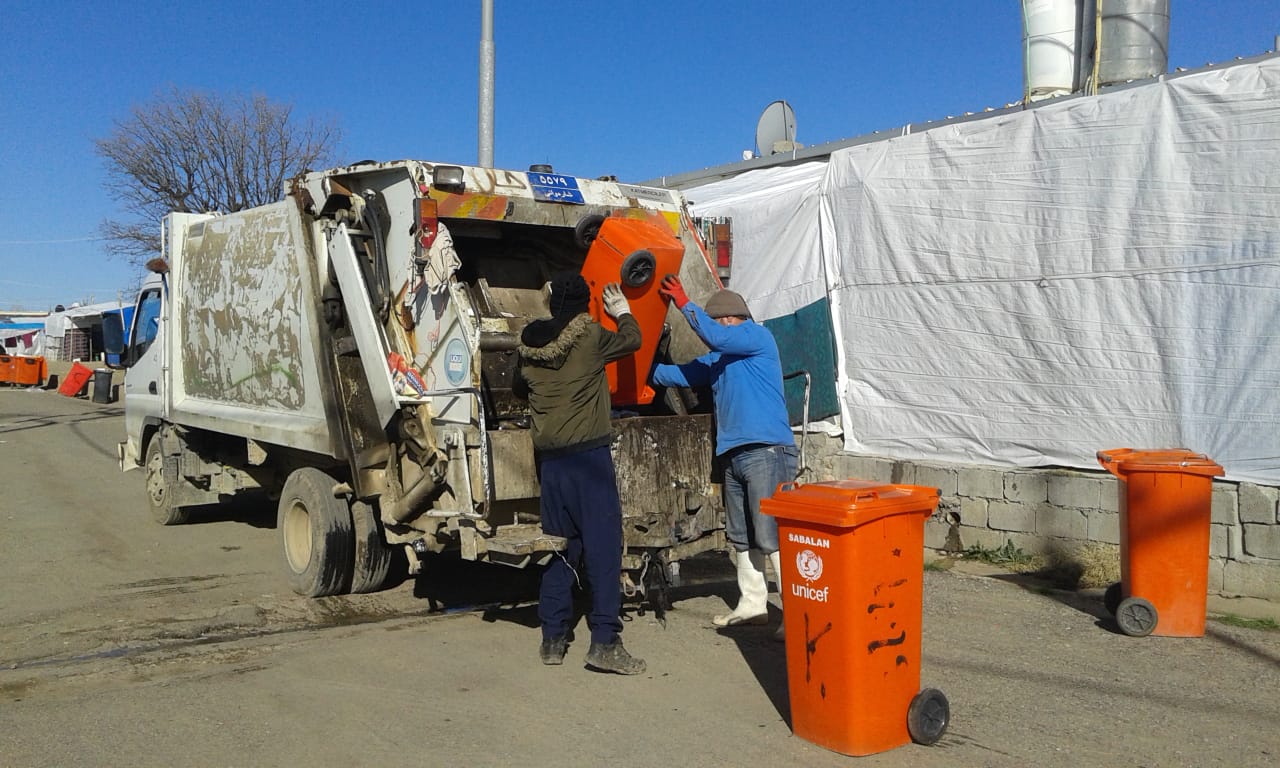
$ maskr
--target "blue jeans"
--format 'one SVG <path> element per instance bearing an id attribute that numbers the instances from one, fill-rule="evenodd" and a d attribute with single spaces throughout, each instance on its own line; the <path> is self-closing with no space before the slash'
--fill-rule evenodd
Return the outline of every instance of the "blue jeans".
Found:
<path id="1" fill-rule="evenodd" d="M 590 591 L 591 607 L 587 619 L 593 643 L 612 643 L 621 631 L 621 563 L 622 543 L 621 508 L 615 470 L 609 447 L 604 446 L 575 453 L 544 459 L 539 464 L 541 488 L 541 527 L 545 533 L 567 538 L 567 549 L 553 557 L 541 576 L 539 610 L 543 638 L 548 639 L 567 633 L 573 618 L 573 588 L 586 586 Z M 581 570 L 586 579 L 578 579 Z"/>
<path id="2" fill-rule="evenodd" d="M 724 498 L 727 518 L 726 533 L 728 540 L 738 552 L 756 549 L 768 554 L 779 550 L 777 521 L 771 516 L 760 511 L 760 499 L 772 496 L 780 483 L 795 481 L 798 461 L 798 450 L 793 446 L 771 445 L 752 445 L 730 450 L 721 457 L 724 463 Z"/>

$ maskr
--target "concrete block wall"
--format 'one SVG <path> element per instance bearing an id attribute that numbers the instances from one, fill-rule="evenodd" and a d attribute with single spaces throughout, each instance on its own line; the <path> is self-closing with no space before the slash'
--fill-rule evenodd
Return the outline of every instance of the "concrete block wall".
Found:
<path id="1" fill-rule="evenodd" d="M 925 546 L 939 552 L 960 553 L 975 546 L 993 550 L 1009 542 L 1031 555 L 1066 550 L 1091 542 L 1119 545 L 1122 483 L 1107 472 L 1066 469 L 1010 469 L 986 466 L 914 462 L 843 453 L 839 438 L 810 433 L 805 439 L 806 481 L 854 478 L 873 482 L 911 484 L 940 488 L 940 507 L 925 525 Z M 1218 595 L 1252 597 L 1280 601 L 1280 488 L 1215 480 L 1212 489 L 1208 589 Z"/>

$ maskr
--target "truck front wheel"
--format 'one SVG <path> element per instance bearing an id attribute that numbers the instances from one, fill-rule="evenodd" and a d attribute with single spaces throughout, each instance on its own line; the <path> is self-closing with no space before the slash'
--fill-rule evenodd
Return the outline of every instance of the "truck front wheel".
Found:
<path id="1" fill-rule="evenodd" d="M 190 515 L 190 509 L 186 507 L 177 507 L 172 504 L 173 486 L 176 479 L 170 468 L 166 467 L 165 457 L 161 447 L 161 438 L 159 434 L 152 436 L 147 449 L 146 468 L 146 488 L 151 515 L 161 525 L 178 525 L 188 522 Z"/>
<path id="2" fill-rule="evenodd" d="M 287 571 L 292 589 L 299 595 L 317 597 L 347 593 L 352 585 L 354 538 L 351 513 L 345 500 L 334 496 L 335 479 L 318 469 L 308 467 L 299 469 L 290 474 L 284 485 L 279 501 L 277 527 L 281 534 Z"/>

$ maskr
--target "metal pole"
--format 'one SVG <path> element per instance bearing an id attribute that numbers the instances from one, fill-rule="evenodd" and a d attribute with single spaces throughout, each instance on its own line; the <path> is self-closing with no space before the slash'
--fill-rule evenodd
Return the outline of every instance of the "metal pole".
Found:
<path id="1" fill-rule="evenodd" d="M 478 165 L 482 167 L 493 167 L 494 139 L 494 92 L 495 48 L 493 36 L 493 0 L 482 0 L 482 10 L 479 73 L 478 140 Z"/>

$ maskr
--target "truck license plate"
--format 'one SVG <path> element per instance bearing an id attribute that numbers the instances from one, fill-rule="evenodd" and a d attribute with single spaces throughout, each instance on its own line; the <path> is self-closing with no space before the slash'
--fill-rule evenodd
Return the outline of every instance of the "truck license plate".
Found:
<path id="1" fill-rule="evenodd" d="M 576 178 L 552 173 L 528 172 L 528 177 L 536 200 L 575 204 L 585 204 L 582 194 L 578 187 Z"/>

